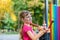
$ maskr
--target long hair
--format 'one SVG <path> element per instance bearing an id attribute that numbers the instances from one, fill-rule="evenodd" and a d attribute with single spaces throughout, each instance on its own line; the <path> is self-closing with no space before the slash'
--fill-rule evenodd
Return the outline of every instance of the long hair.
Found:
<path id="1" fill-rule="evenodd" d="M 31 13 L 28 11 L 22 11 L 19 16 L 20 16 L 20 20 L 23 22 L 22 19 L 23 19 L 29 14 Z M 20 29 L 20 39 L 23 40 L 22 30 L 24 23 L 23 24 L 22 22 Z"/>

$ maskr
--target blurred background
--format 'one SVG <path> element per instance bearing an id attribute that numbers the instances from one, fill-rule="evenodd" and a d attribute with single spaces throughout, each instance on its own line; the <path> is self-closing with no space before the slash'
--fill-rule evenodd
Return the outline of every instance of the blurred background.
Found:
<path id="1" fill-rule="evenodd" d="M 0 0 L 0 34 L 19 34 L 20 26 L 20 22 L 19 17 L 20 19 L 19 15 L 19 11 L 20 12 L 23 10 L 27 10 L 31 12 L 32 16 L 33 20 L 32 18 L 33 23 L 35 23 L 41 25 L 43 24 L 43 21 L 45 17 L 44 15 L 45 13 L 45 0 Z M 48 6 L 49 8 L 49 4 L 51 3 L 51 0 L 48 0 Z M 48 9 L 48 17 L 49 19 L 49 15 L 50 11 L 48 7 Z M 59 4 L 60 4 L 60 3 L 59 2 Z M 35 31 L 35 28 L 34 29 Z"/>
<path id="2" fill-rule="evenodd" d="M 25 10 L 27 10 L 31 12 L 33 18 L 33 22 L 38 24 L 41 25 L 42 25 L 43 19 L 43 17 L 45 6 L 44 0 L 0 0 L 0 32 L 4 33 L 7 32 L 18 32 L 18 30 L 20 27 L 19 20 L 19 16 L 18 16 L 20 11 Z M 49 0 L 49 2 L 50 2 L 50 1 Z"/>

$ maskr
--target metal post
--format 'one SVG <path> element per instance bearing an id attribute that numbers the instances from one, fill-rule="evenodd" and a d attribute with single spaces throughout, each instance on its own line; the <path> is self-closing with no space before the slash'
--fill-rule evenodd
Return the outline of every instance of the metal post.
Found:
<path id="1" fill-rule="evenodd" d="M 45 0 L 45 15 L 46 27 L 48 27 L 48 0 Z M 46 33 L 45 36 L 45 40 L 50 40 L 49 37 L 50 34 Z"/>

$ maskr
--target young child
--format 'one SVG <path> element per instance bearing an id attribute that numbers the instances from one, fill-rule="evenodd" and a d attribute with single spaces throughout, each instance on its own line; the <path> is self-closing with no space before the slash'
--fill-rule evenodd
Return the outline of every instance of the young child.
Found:
<path id="1" fill-rule="evenodd" d="M 33 31 L 32 26 L 29 24 L 32 22 L 32 18 L 30 12 L 28 11 L 22 11 L 20 14 L 20 18 L 23 23 L 23 27 L 22 25 L 20 32 L 21 36 L 20 34 L 22 40 L 36 40 L 40 37 L 45 33 L 46 33 L 47 30 L 44 29 L 39 27 L 40 29 L 39 33 L 37 34 Z"/>

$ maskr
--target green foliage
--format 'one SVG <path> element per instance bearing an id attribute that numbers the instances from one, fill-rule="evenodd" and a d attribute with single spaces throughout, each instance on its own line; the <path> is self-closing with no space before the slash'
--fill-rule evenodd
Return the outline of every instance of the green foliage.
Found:
<path id="1" fill-rule="evenodd" d="M 42 8 L 42 6 L 45 6 L 43 5 L 44 3 L 42 1 L 39 1 L 37 5 L 34 4 L 33 6 L 29 7 L 30 5 L 28 5 L 28 2 L 33 1 L 33 0 L 25 0 L 25 1 L 22 0 L 22 1 L 21 0 L 14 0 L 14 2 L 15 4 L 14 4 L 14 11 L 15 11 L 15 13 L 18 13 L 19 11 L 21 11 L 21 10 L 28 10 L 33 14 L 32 16 L 33 17 L 33 21 L 34 23 L 38 23 L 38 24 L 42 25 L 42 22 L 43 22 L 43 10 L 44 10 L 44 7 Z M 34 13 L 32 13 L 32 9 Z M 40 16 L 41 14 L 42 16 Z M 37 6 L 37 5 L 39 5 Z M 40 20 L 40 21 L 39 20 Z"/>
<path id="2" fill-rule="evenodd" d="M 15 29 L 17 26 L 17 22 L 12 21 L 12 20 L 9 13 L 5 13 L 5 17 L 1 22 L 2 25 L 1 28 L 2 29 L 14 30 L 15 30 Z"/>
<path id="3" fill-rule="evenodd" d="M 13 6 L 12 10 L 13 10 L 17 18 L 18 19 L 18 12 L 23 10 L 27 10 L 31 12 L 32 16 L 33 20 L 32 18 L 33 23 L 38 23 L 36 24 L 42 25 L 43 23 L 43 18 L 45 5 L 44 0 L 41 0 L 37 1 L 36 5 L 33 0 L 11 0 L 13 1 L 13 5 L 10 6 Z M 12 21 L 10 14 L 6 12 L 5 14 L 4 12 L 5 18 L 4 16 L 3 21 L 0 22 L 0 28 L 3 29 L 5 29 L 3 28 L 10 30 L 8 29 L 13 30 L 17 30 L 18 28 L 18 20 L 16 22 Z M 50 1 L 49 0 L 49 2 L 50 2 Z M 10 11 L 11 11 L 11 10 L 10 9 Z"/>

